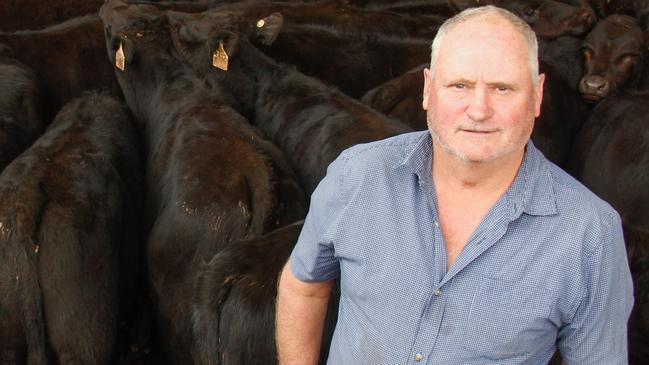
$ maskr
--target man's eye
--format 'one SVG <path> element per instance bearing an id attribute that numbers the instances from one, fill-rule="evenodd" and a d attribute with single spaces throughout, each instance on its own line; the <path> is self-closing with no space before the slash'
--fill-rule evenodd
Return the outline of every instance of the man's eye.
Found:
<path id="1" fill-rule="evenodd" d="M 495 88 L 497 92 L 501 93 L 505 93 L 511 90 L 511 88 L 507 86 L 496 86 Z"/>
<path id="2" fill-rule="evenodd" d="M 466 87 L 466 85 L 461 83 L 457 83 L 452 85 L 452 87 L 455 89 L 465 89 Z"/>

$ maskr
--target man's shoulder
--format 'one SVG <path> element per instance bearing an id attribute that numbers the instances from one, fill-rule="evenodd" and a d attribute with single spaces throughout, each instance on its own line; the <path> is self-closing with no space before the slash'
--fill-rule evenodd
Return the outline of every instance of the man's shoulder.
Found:
<path id="1" fill-rule="evenodd" d="M 357 190 L 362 187 L 393 186 L 398 180 L 397 176 L 403 176 L 402 170 L 397 168 L 403 164 L 407 157 L 417 150 L 419 144 L 426 142 L 422 140 L 429 136 L 428 131 L 406 133 L 381 140 L 356 145 L 344 150 L 330 167 L 329 173 L 335 171 L 341 179 L 343 191 Z"/>
<path id="2" fill-rule="evenodd" d="M 577 207 L 582 207 L 586 209 L 595 211 L 613 217 L 618 214 L 613 207 L 594 193 L 575 178 L 556 165 L 550 163 L 550 171 L 554 184 L 553 188 L 559 205 L 572 205 L 577 204 Z"/>
<path id="3" fill-rule="evenodd" d="M 422 139 L 427 137 L 429 131 L 416 131 L 402 134 L 381 140 L 365 143 L 355 145 L 347 149 L 341 154 L 341 158 L 349 165 L 354 166 L 362 166 L 366 164 L 374 164 L 378 163 L 387 165 L 392 164 L 396 165 L 402 162 L 404 159 Z"/>
<path id="4" fill-rule="evenodd" d="M 563 216 L 562 219 L 567 224 L 581 225 L 590 230 L 593 235 L 609 234 L 615 229 L 613 225 L 621 225 L 621 220 L 619 214 L 610 204 L 595 194 L 580 182 L 563 170 L 550 162 L 550 173 L 552 177 L 554 194 L 558 213 Z"/>

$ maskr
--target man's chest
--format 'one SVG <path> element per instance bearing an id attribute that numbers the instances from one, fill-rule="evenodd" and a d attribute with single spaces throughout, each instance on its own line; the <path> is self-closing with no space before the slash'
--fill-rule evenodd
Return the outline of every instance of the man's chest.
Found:
<path id="1" fill-rule="evenodd" d="M 507 233 L 508 224 L 489 218 L 486 227 L 468 233 L 472 237 L 466 251 L 460 256 L 453 271 L 445 270 L 445 248 L 438 217 L 428 205 L 414 204 L 414 198 L 406 212 L 396 212 L 395 208 L 361 208 L 363 220 L 346 219 L 350 224 L 336 240 L 336 253 L 341 266 L 341 312 L 342 316 L 341 337 L 346 344 L 345 351 L 356 351 L 367 354 L 369 344 L 378 348 L 394 349 L 395 358 L 414 358 L 420 353 L 425 360 L 437 356 L 449 356 L 446 363 L 458 363 L 482 354 L 492 354 L 496 364 L 498 357 L 523 359 L 539 349 L 550 349 L 553 345 L 557 329 L 551 324 L 557 315 L 551 311 L 556 295 L 544 285 L 547 278 L 543 268 L 551 267 L 552 259 L 539 249 L 541 244 L 526 242 L 524 237 L 515 238 L 513 232 Z M 539 262 L 531 266 L 523 262 L 531 257 Z M 358 343 L 359 348 L 352 350 L 350 344 Z M 406 208 L 404 201 L 396 205 Z M 405 353 L 412 348 L 414 353 Z"/>
<path id="2" fill-rule="evenodd" d="M 442 232 L 447 261 L 447 268 L 451 267 L 464 248 L 470 240 L 483 220 L 489 219 L 488 212 L 492 209 L 501 196 L 501 192 L 495 192 L 483 193 L 468 191 L 449 191 L 442 189 L 438 189 L 436 197 L 436 203 L 433 208 L 436 208 L 436 213 L 439 218 L 440 228 Z"/>

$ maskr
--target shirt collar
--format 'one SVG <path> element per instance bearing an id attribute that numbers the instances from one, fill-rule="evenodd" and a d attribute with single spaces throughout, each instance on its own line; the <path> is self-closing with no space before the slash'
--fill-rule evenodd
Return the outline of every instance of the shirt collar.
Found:
<path id="1" fill-rule="evenodd" d="M 516 177 L 506 192 L 507 198 L 514 210 L 514 216 L 518 217 L 523 212 L 529 215 L 552 215 L 557 213 L 553 184 L 553 180 L 550 170 L 550 165 L 530 139 L 527 144 L 523 160 Z M 425 131 L 415 142 L 411 149 L 406 152 L 405 156 L 397 166 L 406 166 L 423 181 L 432 183 L 432 139 L 429 132 Z"/>
<path id="2" fill-rule="evenodd" d="M 421 181 L 432 182 L 432 137 L 428 131 L 424 131 L 419 138 L 417 138 L 414 144 L 408 152 L 407 150 L 405 156 L 396 167 L 404 166 L 410 169 L 412 173 L 416 174 Z"/>
<path id="3" fill-rule="evenodd" d="M 524 158 L 516 178 L 506 193 L 511 202 L 516 206 L 516 216 L 520 214 L 520 207 L 523 212 L 530 215 L 552 215 L 557 213 L 553 184 L 553 180 L 550 168 L 550 164 L 530 140 L 527 144 Z"/>

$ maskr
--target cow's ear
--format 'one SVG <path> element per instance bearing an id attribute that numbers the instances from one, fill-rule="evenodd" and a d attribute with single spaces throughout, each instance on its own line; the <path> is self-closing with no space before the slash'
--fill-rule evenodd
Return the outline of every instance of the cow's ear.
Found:
<path id="1" fill-rule="evenodd" d="M 173 33 L 177 36 L 179 41 L 190 44 L 203 43 L 207 41 L 207 31 L 201 31 L 197 22 L 186 22 L 187 15 L 179 12 L 169 12 L 167 15 L 167 20 Z"/>
<path id="2" fill-rule="evenodd" d="M 219 46 L 219 43 L 223 43 L 224 50 L 226 51 L 229 57 L 235 56 L 238 46 L 238 39 L 237 35 L 232 33 L 228 33 L 221 36 L 211 41 L 214 43 L 214 49 Z"/>
<path id="3" fill-rule="evenodd" d="M 132 41 L 128 37 L 127 35 L 113 35 L 107 30 L 106 34 L 107 40 L 109 58 L 114 67 L 122 71 L 126 70 L 128 66 L 134 63 L 134 49 Z"/>
<path id="4" fill-rule="evenodd" d="M 283 25 L 283 17 L 281 13 L 273 13 L 265 17 L 258 20 L 255 25 L 255 32 L 257 40 L 263 44 L 268 46 L 272 44 L 275 40 L 280 32 Z"/>
<path id="5" fill-rule="evenodd" d="M 228 71 L 230 60 L 235 57 L 238 46 L 238 39 L 236 35 L 231 33 L 224 33 L 209 39 L 209 44 L 212 56 L 212 66 L 221 70 Z"/>
<path id="6" fill-rule="evenodd" d="M 207 39 L 206 34 L 199 32 L 196 28 L 191 25 L 184 24 L 178 29 L 178 33 L 180 40 L 186 43 L 204 43 Z"/>

